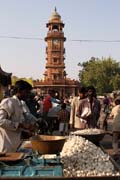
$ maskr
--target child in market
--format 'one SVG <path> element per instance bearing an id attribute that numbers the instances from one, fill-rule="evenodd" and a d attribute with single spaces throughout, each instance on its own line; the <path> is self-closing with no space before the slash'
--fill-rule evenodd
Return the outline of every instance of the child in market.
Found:
<path id="1" fill-rule="evenodd" d="M 59 127 L 59 131 L 61 134 L 62 135 L 67 135 L 68 133 L 68 129 L 70 116 L 70 112 L 66 109 L 66 103 L 62 103 L 61 105 L 61 109 L 58 113 Z"/>

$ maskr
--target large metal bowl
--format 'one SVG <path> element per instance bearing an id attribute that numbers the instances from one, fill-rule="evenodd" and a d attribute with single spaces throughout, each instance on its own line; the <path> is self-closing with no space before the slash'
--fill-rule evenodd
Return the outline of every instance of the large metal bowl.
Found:
<path id="1" fill-rule="evenodd" d="M 81 136 L 88 140 L 97 145 L 99 145 L 100 141 L 104 138 L 105 133 L 100 133 L 102 134 L 94 134 L 90 135 L 89 133 L 89 135 L 83 134 L 79 135 Z"/>
<path id="2" fill-rule="evenodd" d="M 100 142 L 104 137 L 106 133 L 104 130 L 100 130 L 100 133 L 96 134 L 81 134 L 83 133 L 79 134 L 74 134 L 80 136 L 90 141 L 96 145 L 99 145 Z"/>
<path id="3" fill-rule="evenodd" d="M 33 150 L 38 152 L 40 154 L 59 154 L 61 152 L 66 139 L 66 138 L 62 136 L 58 136 L 42 135 L 37 135 L 31 138 L 32 150 L 33 148 Z"/>

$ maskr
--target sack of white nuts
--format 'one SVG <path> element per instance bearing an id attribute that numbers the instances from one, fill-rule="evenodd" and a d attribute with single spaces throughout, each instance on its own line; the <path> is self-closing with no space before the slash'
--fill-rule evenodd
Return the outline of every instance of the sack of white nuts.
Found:
<path id="1" fill-rule="evenodd" d="M 61 154 L 61 158 L 63 165 L 64 178 L 65 177 L 76 177 L 95 176 L 115 176 L 120 175 L 120 173 L 116 171 L 114 166 L 110 160 L 110 159 L 109 155 L 105 153 L 98 147 L 89 141 L 79 136 L 73 135 L 74 136 L 69 136 L 63 147 Z"/>

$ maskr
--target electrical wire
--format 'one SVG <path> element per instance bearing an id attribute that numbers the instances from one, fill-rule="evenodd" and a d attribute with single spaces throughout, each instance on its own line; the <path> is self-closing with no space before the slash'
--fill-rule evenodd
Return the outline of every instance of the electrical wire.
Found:
<path id="1" fill-rule="evenodd" d="M 120 40 L 70 40 L 68 41 L 72 41 L 85 42 L 120 42 Z"/>
<path id="2" fill-rule="evenodd" d="M 120 40 L 98 40 L 100 39 L 96 40 L 91 39 L 93 40 L 90 40 L 86 39 L 88 40 L 84 39 L 83 40 L 81 39 L 69 39 L 66 41 L 80 42 L 85 42 L 92 43 L 96 42 L 107 43 L 120 43 Z M 35 37 L 27 37 L 13 36 L 4 36 L 0 35 L 0 38 L 10 39 L 23 40 L 45 40 L 43 38 Z"/>
<path id="3" fill-rule="evenodd" d="M 18 39 L 23 40 L 43 40 L 45 39 L 39 38 L 26 37 L 12 36 L 1 36 L 0 34 L 0 38 L 12 39 L 16 39 L 20 40 Z"/>

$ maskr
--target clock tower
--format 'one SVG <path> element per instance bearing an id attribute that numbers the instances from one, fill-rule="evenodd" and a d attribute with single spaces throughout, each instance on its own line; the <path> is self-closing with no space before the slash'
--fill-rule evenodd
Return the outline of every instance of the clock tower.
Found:
<path id="1" fill-rule="evenodd" d="M 64 82 L 66 77 L 65 66 L 64 59 L 65 61 L 65 54 L 64 41 L 67 39 L 64 37 L 64 33 L 63 31 L 64 25 L 61 19 L 61 17 L 58 13 L 56 9 L 56 7 L 50 18 L 46 26 L 47 26 L 48 29 L 47 36 L 45 39 L 46 43 L 47 41 L 46 54 L 46 70 L 44 74 L 44 80 L 46 81 L 51 80 L 54 82 Z"/>
<path id="2" fill-rule="evenodd" d="M 79 82 L 75 80 L 71 80 L 70 78 L 67 78 L 67 74 L 65 70 L 65 53 L 64 42 L 66 41 L 66 37 L 65 39 L 63 29 L 64 28 L 64 24 L 61 19 L 61 15 L 60 17 L 55 7 L 55 9 L 47 23 L 46 26 L 48 29 L 47 35 L 45 38 L 46 44 L 46 62 L 44 76 L 41 80 L 37 80 L 33 82 L 33 86 L 41 93 L 39 94 L 44 94 L 46 93 L 51 89 L 55 90 L 56 93 L 59 94 L 59 97 L 63 97 L 78 94 L 78 89 L 80 84 Z"/>

